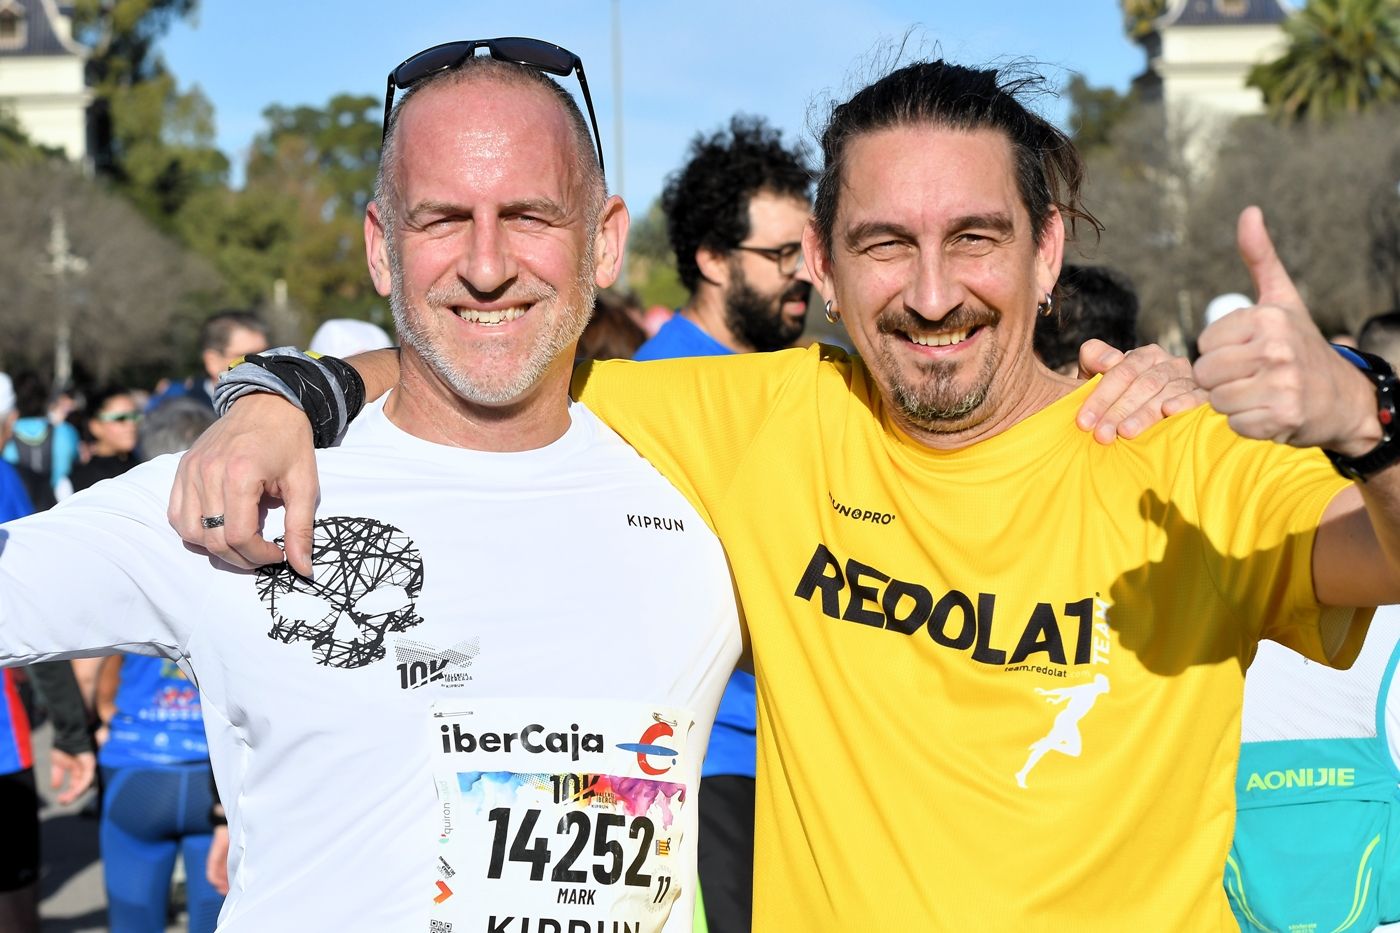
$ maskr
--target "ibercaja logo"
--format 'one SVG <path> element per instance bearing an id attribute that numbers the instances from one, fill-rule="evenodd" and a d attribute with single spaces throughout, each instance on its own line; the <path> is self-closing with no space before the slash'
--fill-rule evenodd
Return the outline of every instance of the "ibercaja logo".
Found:
<path id="1" fill-rule="evenodd" d="M 638 766 L 646 775 L 658 776 L 666 773 L 675 765 L 679 752 L 665 743 L 666 739 L 674 737 L 676 723 L 669 721 L 654 713 L 654 723 L 644 730 L 638 742 L 617 744 L 619 749 L 636 753 Z M 670 759 L 667 761 L 653 761 L 653 759 Z"/>

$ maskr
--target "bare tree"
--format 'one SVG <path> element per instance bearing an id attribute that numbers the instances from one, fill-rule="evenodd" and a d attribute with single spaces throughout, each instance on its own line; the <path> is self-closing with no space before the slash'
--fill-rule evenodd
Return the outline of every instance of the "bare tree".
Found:
<path id="1" fill-rule="evenodd" d="M 1218 146 L 1192 148 L 1194 130 L 1176 115 L 1167 122 L 1158 111 L 1142 110 L 1115 131 L 1112 145 L 1090 157 L 1088 204 L 1107 226 L 1094 258 L 1122 269 L 1133 278 L 1142 299 L 1141 332 L 1170 346 L 1178 333 L 1188 341 L 1201 329 L 1203 308 L 1212 296 L 1229 291 L 1252 293 L 1252 285 L 1235 249 L 1235 225 L 1239 212 L 1249 204 L 1260 204 L 1281 255 L 1325 332 L 1352 329 L 1371 314 L 1394 303 L 1400 271 L 1400 190 L 1400 141 L 1395 137 L 1396 113 L 1377 112 L 1334 121 L 1324 128 L 1310 125 L 1281 126 L 1259 118 L 1238 120 L 1224 132 Z"/>
<path id="2" fill-rule="evenodd" d="M 63 321 L 70 322 L 73 357 L 100 380 L 110 380 L 120 368 L 184 364 L 197 320 L 222 283 L 206 263 L 158 232 L 127 203 L 66 165 L 0 165 L 0 280 L 5 286 L 5 298 L 0 303 L 0 363 L 49 371 L 55 341 Z M 49 244 L 55 218 L 61 214 L 72 254 L 81 259 L 82 270 L 56 275 Z"/>
<path id="3" fill-rule="evenodd" d="M 1193 330 L 1188 310 L 1195 301 L 1196 280 L 1190 262 L 1188 216 L 1200 175 L 1187 158 L 1187 141 L 1194 125 L 1179 116 L 1169 120 L 1161 106 L 1144 104 L 1114 129 L 1111 146 L 1098 148 L 1089 157 L 1085 202 L 1105 226 L 1099 240 L 1081 238 L 1076 248 L 1085 260 L 1105 263 L 1126 272 L 1136 286 L 1141 304 L 1139 333 L 1177 352 L 1183 352 Z"/>
<path id="4" fill-rule="evenodd" d="M 1373 256 L 1378 247 L 1370 218 L 1379 190 L 1389 187 L 1393 200 L 1400 146 L 1394 131 L 1396 115 L 1392 110 L 1335 120 L 1324 127 L 1307 124 L 1284 127 L 1259 119 L 1237 121 L 1220 152 L 1211 181 L 1193 207 L 1190 223 L 1194 235 L 1195 259 L 1205 280 L 1222 284 L 1233 273 L 1233 290 L 1248 291 L 1249 283 L 1234 251 L 1234 219 L 1242 208 L 1252 203 L 1262 206 L 1277 248 L 1324 331 L 1352 330 L 1389 301 L 1376 270 Z"/>
<path id="5" fill-rule="evenodd" d="M 1368 221 L 1371 240 L 1370 265 L 1372 276 L 1381 294 L 1387 296 L 1390 310 L 1400 310 L 1400 142 L 1396 142 L 1391 152 L 1388 166 L 1376 183 L 1368 213 Z"/>

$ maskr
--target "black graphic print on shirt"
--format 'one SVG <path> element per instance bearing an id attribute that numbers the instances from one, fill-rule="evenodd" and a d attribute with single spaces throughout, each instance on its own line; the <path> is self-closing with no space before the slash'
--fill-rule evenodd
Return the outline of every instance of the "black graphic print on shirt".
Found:
<path id="1" fill-rule="evenodd" d="M 423 562 L 412 540 L 398 528 L 367 518 L 333 516 L 314 522 L 312 554 L 315 580 L 308 580 L 295 573 L 286 562 L 260 569 L 256 577 L 258 596 L 274 620 L 269 637 L 287 644 L 308 641 L 317 663 L 338 668 L 360 668 L 385 658 L 385 634 L 415 627 L 423 620 L 416 612 L 416 599 L 423 585 Z"/>

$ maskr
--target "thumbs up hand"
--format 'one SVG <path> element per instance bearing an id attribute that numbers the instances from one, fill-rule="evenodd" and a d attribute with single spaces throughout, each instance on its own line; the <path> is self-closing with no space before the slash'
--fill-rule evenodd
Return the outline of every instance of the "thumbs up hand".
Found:
<path id="1" fill-rule="evenodd" d="M 1241 213 L 1237 230 L 1238 247 L 1258 291 L 1257 305 L 1233 312 L 1205 329 L 1198 341 L 1200 356 L 1192 369 L 1196 382 L 1208 392 L 1211 406 L 1228 417 L 1231 428 L 1244 437 L 1271 440 L 1300 447 L 1317 446 L 1355 457 L 1370 451 L 1381 439 L 1374 388 L 1370 382 L 1326 343 L 1275 251 L 1259 208 L 1251 206 Z"/>

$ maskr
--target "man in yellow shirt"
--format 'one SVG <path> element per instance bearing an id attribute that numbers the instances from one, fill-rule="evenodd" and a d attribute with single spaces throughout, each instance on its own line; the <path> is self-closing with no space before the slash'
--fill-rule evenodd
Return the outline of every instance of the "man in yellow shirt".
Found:
<path id="1" fill-rule="evenodd" d="M 830 317 L 843 317 L 859 358 L 829 348 L 641 364 L 596 364 L 575 375 L 574 391 L 695 502 L 724 543 L 749 627 L 760 710 L 754 929 L 761 930 L 1235 930 L 1220 881 L 1231 834 L 1242 678 L 1259 638 L 1272 638 L 1324 663 L 1346 665 L 1357 652 L 1373 605 L 1400 599 L 1400 487 L 1392 377 L 1367 359 L 1347 360 L 1326 346 L 1273 251 L 1257 209 L 1242 215 L 1238 240 L 1261 300 L 1205 332 L 1195 373 L 1212 405 L 1171 418 L 1130 443 L 1098 444 L 1075 420 L 1091 388 L 1045 370 L 1031 352 L 1034 316 L 1050 312 L 1068 226 L 1090 218 L 1077 200 L 1082 167 L 1068 139 L 1022 106 L 1002 76 L 934 61 L 895 70 L 834 109 L 822 142 L 825 167 L 803 248 Z M 182 532 L 231 556 L 260 553 L 250 534 L 198 534 L 199 516 L 249 511 L 234 491 L 274 487 L 306 508 L 305 458 L 273 443 L 290 423 L 282 413 L 224 480 L 205 454 L 186 465 L 196 480 L 172 508 Z M 235 411 L 210 448 L 216 453 L 268 411 Z M 363 364 L 368 395 L 386 390 L 396 368 L 379 358 Z M 1364 485 L 1339 478 L 1321 449 Z"/>

